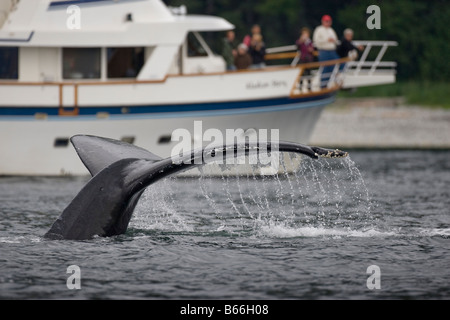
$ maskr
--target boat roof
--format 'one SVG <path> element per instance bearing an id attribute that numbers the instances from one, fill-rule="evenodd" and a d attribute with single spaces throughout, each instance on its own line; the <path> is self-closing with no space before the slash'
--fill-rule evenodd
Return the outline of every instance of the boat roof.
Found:
<path id="1" fill-rule="evenodd" d="M 223 18 L 212 16 L 176 14 L 171 10 L 160 0 L 79 0 L 75 1 L 35 0 L 21 0 L 12 7 L 0 30 L 0 46 L 12 46 L 81 47 L 178 45 L 183 42 L 188 32 L 195 31 L 224 31 L 234 29 L 234 26 Z"/>

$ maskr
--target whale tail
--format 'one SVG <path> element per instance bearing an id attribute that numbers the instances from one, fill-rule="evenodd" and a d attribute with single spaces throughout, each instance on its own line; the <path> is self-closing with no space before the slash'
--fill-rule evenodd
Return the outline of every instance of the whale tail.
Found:
<path id="1" fill-rule="evenodd" d="M 50 239 L 67 239 L 80 240 L 89 239 L 95 236 L 112 236 L 125 233 L 134 210 L 145 188 L 164 177 L 204 164 L 202 161 L 198 161 L 206 151 L 225 157 L 236 157 L 239 150 L 243 150 L 247 154 L 252 150 L 260 150 L 269 151 L 273 148 L 281 152 L 291 152 L 303 154 L 315 159 L 322 157 L 345 157 L 348 153 L 338 150 L 332 150 L 307 146 L 291 142 L 265 142 L 228 145 L 215 147 L 211 149 L 193 150 L 182 158 L 176 157 L 162 158 L 146 150 L 124 142 L 106 138 L 84 135 L 76 135 L 70 139 L 80 159 L 93 176 L 66 208 L 43 237 Z M 235 152 L 229 153 L 230 148 Z"/>
<path id="2" fill-rule="evenodd" d="M 93 176 L 95 175 L 108 166 L 122 159 L 130 158 L 143 159 L 154 162 L 162 160 L 162 158 L 144 149 L 125 142 L 112 139 L 94 136 L 82 135 L 75 135 L 70 140 L 82 162 L 91 174 Z"/>

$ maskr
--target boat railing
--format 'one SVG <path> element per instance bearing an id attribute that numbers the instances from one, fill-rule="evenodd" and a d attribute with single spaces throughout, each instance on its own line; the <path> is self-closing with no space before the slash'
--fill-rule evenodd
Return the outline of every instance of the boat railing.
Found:
<path id="1" fill-rule="evenodd" d="M 364 46 L 364 50 L 359 59 L 349 62 L 347 73 L 352 73 L 353 75 L 357 75 L 365 71 L 368 75 L 372 75 L 380 71 L 395 71 L 397 63 L 393 61 L 382 61 L 383 58 L 386 52 L 389 47 L 397 46 L 399 44 L 394 41 L 353 41 L 356 46 L 360 45 Z M 369 54 L 373 53 L 373 49 L 378 47 L 379 49 L 374 60 L 368 60 Z"/>
<path id="2" fill-rule="evenodd" d="M 294 97 L 308 95 L 322 94 L 326 92 L 338 90 L 343 85 L 343 75 L 345 72 L 349 58 L 341 58 L 343 59 L 330 60 L 328 61 L 300 64 L 295 68 L 299 68 L 299 74 L 291 91 L 291 97 Z"/>
<path id="3" fill-rule="evenodd" d="M 361 45 L 364 46 L 364 50 L 360 58 L 356 61 L 349 62 L 347 72 L 353 72 L 358 73 L 365 69 L 369 69 L 369 71 L 372 75 L 379 67 L 389 68 L 394 69 L 397 65 L 397 63 L 392 61 L 382 61 L 383 58 L 388 48 L 399 45 L 396 41 L 370 41 L 356 40 L 352 42 L 357 46 Z M 296 45 L 288 45 L 286 46 L 275 47 L 266 49 L 266 60 L 293 59 L 290 65 L 295 66 L 300 62 L 300 54 Z M 380 48 L 374 60 L 368 61 L 369 54 L 372 52 L 372 49 L 378 47 Z"/>
<path id="4" fill-rule="evenodd" d="M 292 66 L 296 66 L 300 58 L 300 53 L 296 45 L 286 45 L 288 46 L 283 46 L 268 48 L 266 49 L 266 53 L 265 60 L 270 60 L 289 59 L 293 59 L 291 63 L 289 64 Z"/>
<path id="5" fill-rule="evenodd" d="M 305 69 L 298 81 L 297 88 L 302 93 L 318 91 L 318 89 L 328 88 L 337 86 L 348 87 L 355 87 L 361 85 L 371 85 L 387 83 L 391 83 L 395 81 L 395 76 L 397 63 L 393 61 L 382 61 L 383 58 L 388 48 L 399 45 L 394 41 L 352 41 L 357 46 L 363 45 L 364 49 L 359 59 L 344 58 L 342 61 L 337 60 L 328 62 L 319 62 L 315 64 L 300 64 L 300 54 L 296 45 L 292 45 L 269 48 L 266 51 L 266 60 L 292 59 L 289 66 L 294 67 L 299 66 Z M 330 63 L 335 66 L 332 69 Z"/>
<path id="6" fill-rule="evenodd" d="M 300 58 L 300 54 L 297 49 L 297 45 L 289 45 L 280 47 L 270 48 L 267 49 L 265 59 L 268 61 L 273 60 L 292 59 L 290 66 L 293 67 L 299 68 L 299 74 L 291 91 L 291 97 L 307 95 L 321 94 L 327 91 L 333 91 L 339 89 L 343 83 L 343 74 L 347 67 L 347 62 L 351 60 L 347 58 L 319 62 L 303 63 L 299 64 Z"/>

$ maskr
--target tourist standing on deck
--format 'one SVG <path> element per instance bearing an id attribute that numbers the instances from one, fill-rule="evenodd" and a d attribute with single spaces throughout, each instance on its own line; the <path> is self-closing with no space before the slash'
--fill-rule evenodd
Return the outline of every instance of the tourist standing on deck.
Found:
<path id="1" fill-rule="evenodd" d="M 252 63 L 251 68 L 263 68 L 267 65 L 265 65 L 265 60 L 266 48 L 261 34 L 254 34 L 252 37 L 249 52 L 252 58 Z"/>
<path id="2" fill-rule="evenodd" d="M 321 20 L 321 25 L 317 27 L 314 31 L 313 36 L 313 40 L 314 46 L 318 49 L 319 53 L 319 61 L 325 61 L 330 60 L 339 59 L 336 49 L 338 38 L 335 32 L 331 26 L 333 21 L 329 15 L 324 15 Z M 326 87 L 328 80 L 333 69 L 333 66 L 326 66 L 323 70 L 323 75 L 321 81 L 321 87 Z"/>
<path id="3" fill-rule="evenodd" d="M 346 29 L 345 29 L 343 34 L 344 36 L 341 41 L 341 44 L 338 46 L 336 51 L 341 58 L 350 57 L 352 61 L 353 60 L 357 58 L 359 54 L 364 48 L 362 45 L 355 46 L 353 43 L 353 37 L 354 33 L 352 29 L 348 28 Z"/>
<path id="4" fill-rule="evenodd" d="M 245 69 L 249 68 L 252 63 L 252 59 L 249 53 L 248 52 L 248 46 L 243 43 L 242 43 L 238 46 L 237 53 L 237 54 L 234 60 L 234 63 L 238 71 L 239 70 Z"/>
<path id="5" fill-rule="evenodd" d="M 251 34 L 248 34 L 244 37 L 243 42 L 245 44 L 250 48 L 253 36 L 257 34 L 261 34 L 261 29 L 259 25 L 257 24 L 256 24 L 252 26 L 251 30 Z"/>
<path id="6" fill-rule="evenodd" d="M 315 49 L 312 42 L 310 38 L 310 29 L 304 26 L 301 30 L 300 36 L 297 40 L 296 43 L 298 51 L 300 54 L 300 60 L 299 60 L 301 64 L 310 63 L 314 61 L 314 51 Z M 311 68 L 305 68 L 302 75 L 303 79 L 303 83 L 305 83 L 309 92 L 311 89 Z"/>
<path id="7" fill-rule="evenodd" d="M 319 61 L 323 61 L 337 59 L 339 58 L 336 52 L 336 47 L 338 39 L 336 34 L 332 27 L 332 18 L 328 15 L 324 15 L 321 20 L 321 25 L 314 30 L 313 37 L 314 46 L 319 50 Z"/>
<path id="8" fill-rule="evenodd" d="M 314 61 L 314 57 L 313 53 L 314 51 L 314 47 L 312 42 L 310 38 L 310 32 L 309 28 L 305 27 L 301 29 L 300 37 L 296 40 L 296 44 L 297 48 L 300 53 L 300 63 L 309 63 Z"/>
<path id="9" fill-rule="evenodd" d="M 353 30 L 349 28 L 348 28 L 344 30 L 344 36 L 341 41 L 340 45 L 338 45 L 336 51 L 340 58 L 345 58 L 347 57 L 351 59 L 349 60 L 356 60 L 364 48 L 362 45 L 355 46 L 353 43 Z M 344 70 L 346 64 L 345 63 L 340 65 L 340 71 Z"/>
<path id="10" fill-rule="evenodd" d="M 228 32 L 227 30 L 226 36 L 223 40 L 222 45 L 222 50 L 221 54 L 226 62 L 226 69 L 229 70 L 236 70 L 236 66 L 234 64 L 234 60 L 237 54 L 235 47 L 234 40 L 235 42 L 235 33 L 233 30 L 229 30 Z"/>

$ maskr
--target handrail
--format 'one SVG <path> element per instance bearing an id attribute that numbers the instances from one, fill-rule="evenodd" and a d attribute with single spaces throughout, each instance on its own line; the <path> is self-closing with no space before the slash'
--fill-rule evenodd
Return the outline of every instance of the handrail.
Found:
<path id="1" fill-rule="evenodd" d="M 397 66 L 396 62 L 390 61 L 382 61 L 388 47 L 396 46 L 399 44 L 395 41 L 382 41 L 360 40 L 354 40 L 353 43 L 358 46 L 361 45 L 365 47 L 358 61 L 349 61 L 345 67 L 345 72 L 357 76 L 364 68 L 369 68 L 368 75 L 374 75 L 377 71 L 386 72 L 386 70 L 380 70 L 377 68 L 389 68 L 393 69 Z M 290 45 L 288 46 L 284 46 L 269 48 L 266 51 L 266 59 L 269 60 L 283 59 L 292 58 L 291 66 L 294 66 L 298 64 L 300 56 L 296 45 Z M 374 47 L 381 47 L 374 61 L 367 61 L 369 54 Z M 318 67 L 317 63 L 309 66 L 310 68 Z M 320 63 L 324 66 L 327 66 L 327 63 Z M 304 64 L 300 64 L 306 67 Z"/>
<path id="2" fill-rule="evenodd" d="M 381 61 L 389 46 L 396 46 L 399 44 L 394 41 L 355 41 L 355 45 L 364 45 L 365 47 L 363 52 L 359 60 L 349 64 L 348 71 L 350 73 L 352 73 L 352 75 L 356 75 L 360 74 L 361 70 L 366 67 L 370 68 L 368 72 L 369 75 L 373 75 L 377 70 L 378 67 L 389 68 L 393 69 L 397 66 L 396 62 L 390 61 Z M 373 47 L 381 47 L 374 61 L 367 61 L 367 58 Z"/>
<path id="3" fill-rule="evenodd" d="M 369 44 L 373 46 L 381 46 L 385 44 L 389 46 L 398 46 L 398 42 L 394 41 L 389 41 L 369 40 L 354 40 L 352 44 L 365 46 Z M 267 48 L 265 52 L 269 54 L 290 51 L 296 51 L 298 46 L 294 45 L 286 45 L 288 46 L 283 46 Z M 337 41 L 337 44 L 340 44 L 340 41 Z"/>
<path id="4" fill-rule="evenodd" d="M 300 69 L 299 74 L 291 90 L 290 97 L 293 98 L 313 96 L 333 92 L 341 88 L 343 81 L 342 73 L 344 73 L 350 58 L 344 58 L 326 61 L 306 63 L 297 65 Z"/>
<path id="5" fill-rule="evenodd" d="M 321 66 L 330 66 L 338 64 L 342 64 L 347 62 L 351 60 L 347 57 L 346 57 L 344 58 L 343 58 L 332 60 L 317 62 L 313 62 L 301 64 L 302 67 L 307 68 L 317 68 Z"/>
<path id="6" fill-rule="evenodd" d="M 59 103 L 58 114 L 61 116 L 76 116 L 79 114 L 78 99 L 78 83 L 66 84 L 64 84 L 60 83 L 59 85 L 58 83 L 59 89 Z M 63 98 L 64 86 L 71 85 L 73 86 L 74 103 L 73 108 L 72 110 L 66 110 L 63 105 Z"/>
<path id="7" fill-rule="evenodd" d="M 350 61 L 349 64 L 351 66 L 361 65 L 363 67 L 372 67 L 373 65 L 373 61 L 366 61 L 362 62 L 356 61 Z M 380 61 L 378 64 L 379 67 L 390 67 L 392 68 L 397 66 L 397 63 L 393 61 Z"/>
<path id="8" fill-rule="evenodd" d="M 270 60 L 287 59 L 292 59 L 296 57 L 296 56 L 300 54 L 297 52 L 286 52 L 282 53 L 270 53 L 265 55 L 265 60 Z"/>
<path id="9" fill-rule="evenodd" d="M 381 41 L 363 40 L 355 40 L 352 42 L 356 45 L 361 45 L 365 46 L 369 44 L 370 44 L 373 46 L 380 46 L 384 45 L 391 46 L 398 46 L 398 42 L 394 41 Z"/>
<path id="10" fill-rule="evenodd" d="M 289 51 L 295 51 L 297 50 L 297 46 L 295 45 L 286 45 L 288 46 L 284 46 L 268 48 L 266 49 L 266 53 L 270 54 L 275 53 L 277 53 Z"/>

